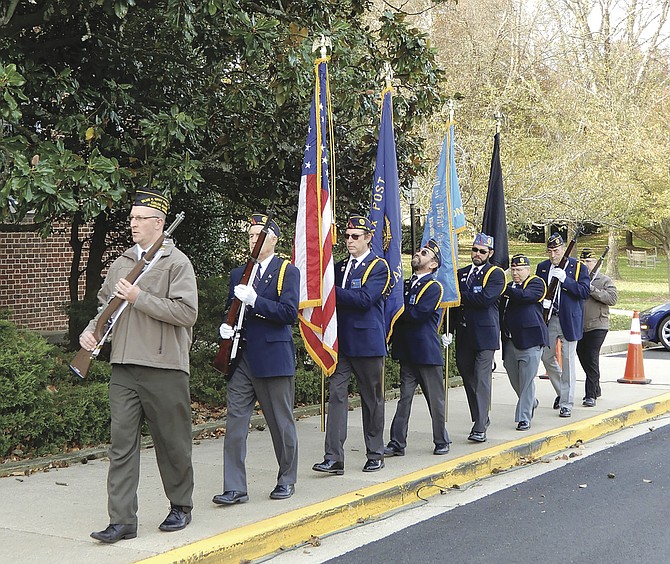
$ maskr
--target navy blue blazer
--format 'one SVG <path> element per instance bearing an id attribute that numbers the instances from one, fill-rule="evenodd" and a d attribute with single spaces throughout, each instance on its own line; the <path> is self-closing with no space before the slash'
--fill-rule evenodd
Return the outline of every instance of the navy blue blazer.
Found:
<path id="1" fill-rule="evenodd" d="M 530 275 L 521 286 L 513 287 L 513 281 L 508 284 L 501 299 L 501 306 L 502 320 L 501 324 L 503 341 L 510 338 L 517 349 L 526 349 L 537 346 L 548 346 L 548 330 L 544 320 L 542 302 L 546 294 L 546 284 L 541 278 L 535 275 Z"/>
<path id="2" fill-rule="evenodd" d="M 384 310 L 385 293 L 390 281 L 390 270 L 386 261 L 371 252 L 353 271 L 345 288 L 341 288 L 348 259 L 335 264 L 336 305 L 339 352 L 349 357 L 370 357 L 387 356 Z"/>
<path id="3" fill-rule="evenodd" d="M 590 279 L 587 268 L 573 257 L 569 257 L 565 267 L 566 277 L 565 281 L 559 285 L 560 297 L 559 318 L 564 337 L 569 341 L 576 341 L 582 338 L 583 332 L 583 324 L 584 304 L 590 293 Z M 536 274 L 544 280 L 548 288 L 549 284 L 548 279 L 551 263 L 548 259 L 537 264 Z"/>
<path id="4" fill-rule="evenodd" d="M 487 262 L 475 276 L 470 289 L 466 281 L 472 265 L 459 269 L 457 273 L 461 298 L 461 306 L 450 309 L 450 329 L 456 332 L 458 339 L 467 339 L 474 350 L 498 350 L 500 346 L 500 325 L 498 307 L 499 298 L 505 287 L 506 280 L 504 270 Z"/>
<path id="5" fill-rule="evenodd" d="M 439 305 L 442 301 L 443 289 L 441 284 L 435 279 L 433 274 L 428 274 L 417 281 L 413 288 L 410 287 L 410 281 L 405 279 L 404 298 L 404 311 L 395 323 L 391 340 L 392 344 L 392 357 L 397 360 L 428 365 L 440 365 L 444 363 L 442 346 L 438 332 L 438 326 L 441 315 Z"/>
<path id="6" fill-rule="evenodd" d="M 289 263 L 284 270 L 281 292 L 278 296 L 278 285 L 280 274 L 280 268 L 285 260 L 274 256 L 265 270 L 256 290 L 257 298 L 253 308 L 249 307 L 246 312 L 243 327 L 246 340 L 247 359 L 254 377 L 292 376 L 295 374 L 296 360 L 295 348 L 292 335 L 292 326 L 297 319 L 298 314 L 300 273 L 296 267 Z M 244 268 L 240 267 L 231 270 L 230 285 L 227 307 L 231 304 L 234 297 L 234 287 L 240 282 Z"/>

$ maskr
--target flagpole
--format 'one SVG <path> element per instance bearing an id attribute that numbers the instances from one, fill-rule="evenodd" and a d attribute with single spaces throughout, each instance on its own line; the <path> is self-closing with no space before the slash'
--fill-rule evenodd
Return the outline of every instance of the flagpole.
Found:
<path id="1" fill-rule="evenodd" d="M 494 117 L 496 124 L 496 131 L 495 135 L 499 136 L 501 130 L 502 120 L 502 114 L 498 111 L 494 112 Z M 492 406 L 492 374 L 493 370 L 492 368 L 490 379 L 491 377 L 491 381 L 489 386 L 490 392 L 489 399 L 488 412 L 490 413 Z M 498 235 L 496 232 L 495 236 L 497 237 Z M 493 169 L 493 163 L 492 165 L 492 171 Z M 494 367 L 495 365 L 495 359 L 494 361 Z M 489 189 L 490 191 L 490 184 Z M 487 198 L 488 200 L 488 193 Z"/>
<path id="2" fill-rule="evenodd" d="M 449 345 L 444 350 L 444 371 L 445 393 L 445 422 L 449 421 L 448 420 L 448 404 L 449 382 Z M 445 334 L 448 335 L 449 333 L 449 307 L 446 306 L 444 315 L 445 319 Z"/>
<path id="3" fill-rule="evenodd" d="M 387 61 L 385 64 L 385 91 L 392 91 L 392 87 L 393 71 L 390 63 Z M 381 388 L 382 396 L 385 402 L 385 360 L 383 360 L 382 368 L 381 381 Z M 382 108 L 384 103 L 384 92 L 382 95 Z M 380 127 L 381 129 L 381 122 Z M 380 140 L 381 143 L 381 137 Z"/>
<path id="4" fill-rule="evenodd" d="M 321 412 L 321 432 L 324 433 L 325 431 L 325 385 L 326 373 L 322 368 L 321 375 L 321 404 L 320 408 Z"/>
<path id="5" fill-rule="evenodd" d="M 335 221 L 335 177 L 334 170 L 335 164 L 335 159 L 332 134 L 329 140 L 330 170 L 332 171 L 330 176 L 332 188 L 330 201 L 332 218 L 331 226 L 326 227 L 331 230 L 331 236 L 334 245 L 336 236 Z M 319 47 L 320 59 L 327 59 L 328 47 L 332 48 L 332 42 L 330 37 L 326 37 L 321 33 L 320 39 L 315 41 L 312 48 L 312 53 Z M 325 432 L 326 426 L 325 420 L 326 414 L 325 404 L 326 372 L 322 367 L 321 374 L 321 403 L 320 407 L 321 415 L 321 432 Z M 328 111 L 328 108 L 322 108 L 327 113 L 329 130 L 332 132 L 332 113 Z M 326 79 L 327 99 L 330 100 L 329 81 Z"/>

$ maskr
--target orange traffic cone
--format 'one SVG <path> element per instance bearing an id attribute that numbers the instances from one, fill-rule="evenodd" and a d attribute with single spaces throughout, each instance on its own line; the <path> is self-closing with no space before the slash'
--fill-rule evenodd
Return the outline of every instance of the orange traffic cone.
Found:
<path id="1" fill-rule="evenodd" d="M 643 357 L 639 315 L 639 311 L 634 311 L 631 325 L 631 329 L 624 377 L 616 380 L 620 383 L 639 384 L 649 384 L 652 379 L 646 379 L 644 374 Z"/>
<path id="2" fill-rule="evenodd" d="M 562 343 L 561 339 L 557 338 L 556 343 L 555 356 L 558 363 L 562 370 Z M 540 379 L 549 379 L 549 375 L 545 372 L 545 373 L 539 376 Z"/>

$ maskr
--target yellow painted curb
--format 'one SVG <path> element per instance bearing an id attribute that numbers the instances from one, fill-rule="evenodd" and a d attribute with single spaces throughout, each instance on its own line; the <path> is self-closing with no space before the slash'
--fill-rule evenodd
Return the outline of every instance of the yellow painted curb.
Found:
<path id="1" fill-rule="evenodd" d="M 669 393 L 555 429 L 486 449 L 414 472 L 395 479 L 371 486 L 202 540 L 141 561 L 146 564 L 237 562 L 259 558 L 283 548 L 302 544 L 313 536 L 317 537 L 340 530 L 418 501 L 419 489 L 423 498 L 439 493 L 441 488 L 464 485 L 469 482 L 489 476 L 495 470 L 504 470 L 518 465 L 521 459 L 533 459 L 559 452 L 581 441 L 586 442 L 618 430 L 670 412 L 670 393 Z"/>

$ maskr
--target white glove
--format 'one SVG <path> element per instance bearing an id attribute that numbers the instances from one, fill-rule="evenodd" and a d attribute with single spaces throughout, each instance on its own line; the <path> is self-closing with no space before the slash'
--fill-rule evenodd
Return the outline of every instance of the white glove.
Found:
<path id="1" fill-rule="evenodd" d="M 552 272 L 552 276 L 558 279 L 560 283 L 564 282 L 566 278 L 566 274 L 565 270 L 558 268 L 554 268 Z"/>
<path id="2" fill-rule="evenodd" d="M 453 338 L 452 332 L 447 334 L 442 334 L 441 337 L 442 346 L 445 348 L 452 344 Z"/>
<path id="3" fill-rule="evenodd" d="M 234 295 L 242 302 L 247 305 L 254 306 L 257 298 L 257 294 L 253 287 L 249 285 L 245 285 L 239 284 L 234 289 Z"/>
<path id="4" fill-rule="evenodd" d="M 222 323 L 219 330 L 219 333 L 222 339 L 230 339 L 232 338 L 234 334 L 234 330 L 231 326 L 226 323 Z"/>
<path id="5" fill-rule="evenodd" d="M 550 309 L 552 305 L 552 301 L 548 299 L 544 299 L 542 303 L 544 309 Z"/>

